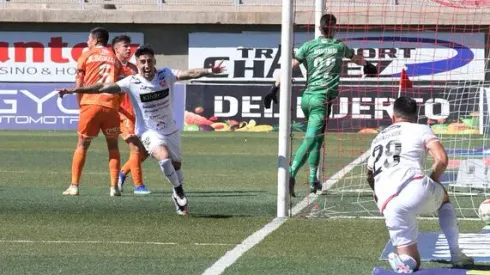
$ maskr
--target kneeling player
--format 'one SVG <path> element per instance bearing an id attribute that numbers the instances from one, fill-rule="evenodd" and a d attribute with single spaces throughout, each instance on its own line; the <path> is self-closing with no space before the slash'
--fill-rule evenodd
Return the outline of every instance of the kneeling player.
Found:
<path id="1" fill-rule="evenodd" d="M 163 173 L 173 186 L 172 198 L 178 214 L 187 215 L 187 200 L 183 187 L 183 176 L 181 166 L 181 142 L 179 130 L 173 116 L 172 103 L 173 88 L 176 81 L 191 79 L 222 72 L 224 68 L 220 64 L 208 69 L 193 69 L 181 71 L 173 71 L 169 68 L 155 69 L 155 63 L 154 52 L 150 46 L 142 46 L 136 50 L 135 54 L 139 73 L 133 76 L 129 76 L 113 84 L 106 85 L 102 84 L 95 84 L 87 87 L 72 89 L 63 89 L 59 91 L 60 96 L 73 93 L 106 93 L 111 94 L 128 93 L 136 116 L 136 133 L 151 156 L 159 161 L 159 165 Z"/>
<path id="2" fill-rule="evenodd" d="M 397 252 L 389 254 L 389 262 L 394 271 L 398 273 L 410 273 L 420 268 L 420 257 L 417 247 L 417 238 L 418 232 L 417 215 L 438 212 L 440 226 L 447 239 L 451 256 L 451 261 L 454 266 L 465 266 L 473 264 L 473 259 L 462 253 L 458 241 L 459 233 L 455 211 L 444 188 L 438 180 L 445 170 L 448 162 L 446 151 L 429 126 L 417 124 L 417 106 L 416 101 L 408 97 L 400 97 L 395 101 L 394 106 L 393 124 L 378 134 L 372 143 L 368 163 L 368 181 L 376 196 L 378 206 L 385 219 L 392 243 Z M 426 152 L 428 152 L 434 160 L 430 177 L 424 174 L 424 168 L 426 160 Z"/>

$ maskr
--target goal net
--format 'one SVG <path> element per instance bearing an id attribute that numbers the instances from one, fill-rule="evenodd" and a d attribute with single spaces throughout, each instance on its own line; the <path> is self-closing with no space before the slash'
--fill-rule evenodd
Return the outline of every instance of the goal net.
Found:
<path id="1" fill-rule="evenodd" d="M 335 100 L 326 131 L 319 176 L 324 185 L 322 194 L 310 195 L 308 184 L 308 161 L 297 176 L 297 198 L 293 198 L 292 205 L 302 203 L 307 206 L 298 215 L 325 217 L 352 216 L 381 216 L 373 200 L 373 194 L 366 181 L 366 161 L 370 144 L 376 133 L 391 123 L 391 113 L 390 105 L 400 94 L 414 97 L 419 104 L 419 123 L 430 125 L 443 143 L 449 155 L 449 166 L 442 178 L 443 184 L 447 187 L 460 218 L 477 218 L 478 208 L 489 192 L 490 174 L 488 170 L 490 163 L 490 147 L 488 136 L 490 89 L 485 82 L 487 67 L 487 28 L 490 11 L 490 1 L 466 0 L 396 0 L 350 1 L 326 1 L 327 12 L 333 13 L 337 18 L 338 28 L 336 36 L 379 68 L 381 74 L 375 78 L 362 78 L 362 67 L 345 61 L 342 72 L 339 97 Z M 295 36 L 295 48 L 299 47 L 308 38 L 313 38 L 314 26 L 313 1 L 296 1 L 296 25 L 301 29 Z M 300 96 L 304 86 L 304 79 L 295 79 L 292 96 Z M 302 141 L 302 134 L 295 132 L 293 136 L 292 154 Z M 304 126 L 307 122 L 303 119 L 294 122 Z M 304 31 L 300 20 L 307 21 Z M 407 78 L 401 77 L 404 70 Z"/>

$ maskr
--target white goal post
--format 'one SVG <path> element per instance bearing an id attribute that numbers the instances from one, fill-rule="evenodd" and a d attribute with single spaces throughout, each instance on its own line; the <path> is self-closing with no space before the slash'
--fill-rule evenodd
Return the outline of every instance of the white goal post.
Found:
<path id="1" fill-rule="evenodd" d="M 282 16 L 281 39 L 282 50 L 281 61 L 281 72 L 280 105 L 278 153 L 278 183 L 277 206 L 277 217 L 285 217 L 289 215 L 289 166 L 291 154 L 291 116 L 290 112 L 291 108 L 291 97 L 292 81 L 291 83 L 292 73 L 291 62 L 293 55 L 293 16 L 294 12 L 293 1 L 289 0 L 282 0 Z M 319 37 L 321 34 L 319 27 L 320 19 L 325 10 L 325 0 L 315 0 L 315 37 Z M 321 180 L 323 158 L 324 154 L 322 152 L 317 177 Z"/>

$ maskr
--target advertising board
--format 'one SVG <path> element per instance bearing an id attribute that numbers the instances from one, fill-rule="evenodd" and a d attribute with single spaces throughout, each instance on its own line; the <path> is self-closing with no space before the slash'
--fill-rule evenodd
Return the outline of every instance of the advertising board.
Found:
<path id="1" fill-rule="evenodd" d="M 0 32 L 0 82 L 74 82 L 76 69 L 77 60 L 86 46 L 86 42 L 88 38 L 88 32 Z M 132 41 L 131 46 L 132 54 L 144 41 L 144 37 L 143 33 L 111 33 L 110 40 L 115 36 L 123 34 L 130 36 Z"/>
<path id="2" fill-rule="evenodd" d="M 277 130 L 279 118 L 279 105 L 275 104 L 272 109 L 265 109 L 263 99 L 269 89 L 270 85 L 214 84 L 187 84 L 186 121 L 186 130 L 193 131 L 219 130 L 230 131 L 242 128 L 251 124 L 255 127 L 243 130 L 262 131 L 272 131 Z M 479 127 L 478 123 L 480 103 L 480 89 L 476 87 L 468 88 L 424 87 L 411 89 L 401 94 L 413 97 L 419 103 L 420 123 L 436 124 L 441 133 L 451 133 L 450 125 L 459 132 L 465 130 L 477 133 Z M 339 96 L 334 102 L 332 114 L 328 124 L 328 132 L 358 132 L 364 129 L 377 129 L 391 124 L 392 111 L 391 104 L 398 97 L 398 89 L 393 87 L 341 86 Z M 291 107 L 292 128 L 296 131 L 305 131 L 306 123 L 301 107 L 301 95 L 304 87 L 296 84 L 293 88 Z M 462 121 L 468 125 L 460 125 Z"/>
<path id="3" fill-rule="evenodd" d="M 485 69 L 485 33 L 470 33 L 430 32 L 340 32 L 335 36 L 343 41 L 358 54 L 362 55 L 368 60 L 379 67 L 380 77 L 370 79 L 362 78 L 362 67 L 349 62 L 345 58 L 341 76 L 343 80 L 358 81 L 391 81 L 399 78 L 401 70 L 405 68 L 410 79 L 414 81 L 434 81 L 483 80 Z M 207 78 L 208 81 L 223 81 L 228 82 L 237 81 L 246 82 L 271 81 L 280 68 L 280 32 L 243 32 L 239 33 L 189 33 L 189 67 L 206 67 L 218 60 L 223 60 L 227 70 L 225 74 Z M 295 33 L 295 49 L 299 48 L 303 43 L 313 38 L 313 33 L 303 33 Z M 293 72 L 294 79 L 298 81 L 305 80 L 306 69 L 302 66 Z"/>
<path id="4" fill-rule="evenodd" d="M 19 130 L 76 130 L 78 125 L 79 106 L 74 95 L 68 95 L 60 99 L 56 89 L 66 87 L 73 87 L 74 83 L 0 83 L 0 129 Z M 177 83 L 175 87 L 173 98 L 173 105 L 175 118 L 178 125 L 181 129 L 183 128 L 184 114 L 186 95 L 186 88 L 184 84 Z"/>

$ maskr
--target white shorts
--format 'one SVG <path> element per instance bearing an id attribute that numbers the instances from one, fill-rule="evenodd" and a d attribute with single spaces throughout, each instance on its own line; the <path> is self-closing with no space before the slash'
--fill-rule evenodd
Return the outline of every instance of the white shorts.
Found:
<path id="1" fill-rule="evenodd" d="M 417 243 L 418 231 L 417 215 L 422 214 L 429 214 L 434 213 L 440 208 L 443 201 L 445 191 L 443 186 L 426 176 L 422 178 L 414 179 L 405 186 L 398 195 L 392 198 L 387 204 L 383 213 L 386 225 L 389 232 L 391 241 L 394 247 L 402 247 Z"/>
<path id="2" fill-rule="evenodd" d="M 169 135 L 164 135 L 153 130 L 147 130 L 140 136 L 140 140 L 141 140 L 145 148 L 151 156 L 156 147 L 163 145 L 165 145 L 167 149 L 169 154 L 169 158 L 173 161 L 182 161 L 181 144 L 181 140 L 180 133 L 181 132 L 177 131 Z"/>

